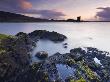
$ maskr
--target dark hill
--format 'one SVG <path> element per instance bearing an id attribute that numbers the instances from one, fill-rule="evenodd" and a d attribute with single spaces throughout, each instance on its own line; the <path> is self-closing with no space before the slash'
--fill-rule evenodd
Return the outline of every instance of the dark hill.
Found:
<path id="1" fill-rule="evenodd" d="M 8 12 L 0 11 L 0 22 L 41 22 L 50 21 L 46 19 L 43 19 L 31 17 L 25 16 L 20 14 L 12 13 Z"/>

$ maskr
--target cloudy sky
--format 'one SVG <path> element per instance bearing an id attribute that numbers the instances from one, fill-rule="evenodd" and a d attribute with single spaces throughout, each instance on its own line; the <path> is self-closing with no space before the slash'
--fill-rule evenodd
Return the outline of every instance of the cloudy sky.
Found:
<path id="1" fill-rule="evenodd" d="M 0 10 L 3 11 L 7 11 L 16 13 L 20 13 L 25 15 L 37 17 L 52 19 L 52 18 L 55 19 L 63 19 L 74 18 L 74 20 L 77 16 L 81 16 L 83 20 L 110 20 L 110 0 L 0 0 Z"/>

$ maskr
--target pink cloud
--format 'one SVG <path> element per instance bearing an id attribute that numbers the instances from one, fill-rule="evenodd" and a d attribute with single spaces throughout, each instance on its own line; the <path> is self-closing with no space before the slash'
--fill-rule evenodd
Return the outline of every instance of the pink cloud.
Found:
<path id="1" fill-rule="evenodd" d="M 20 0 L 20 2 L 21 8 L 25 9 L 29 9 L 32 8 L 32 3 L 26 0 Z"/>

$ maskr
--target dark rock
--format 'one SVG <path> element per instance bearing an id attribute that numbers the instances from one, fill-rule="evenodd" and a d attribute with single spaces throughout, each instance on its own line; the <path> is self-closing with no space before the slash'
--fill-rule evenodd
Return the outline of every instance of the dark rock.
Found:
<path id="1" fill-rule="evenodd" d="M 77 61 L 82 60 L 83 56 L 84 58 L 85 51 L 80 48 L 74 48 L 76 49 L 71 49 L 70 52 L 71 57 L 75 59 Z"/>
<path id="2" fill-rule="evenodd" d="M 39 58 L 47 58 L 48 57 L 48 53 L 44 51 L 39 51 L 41 52 L 37 52 L 35 56 Z"/>
<path id="3" fill-rule="evenodd" d="M 45 30 L 36 30 L 30 33 L 29 34 L 29 35 L 33 40 L 44 39 L 50 40 L 54 42 L 64 41 L 67 37 L 63 35 L 53 31 L 54 32 L 50 32 Z"/>
<path id="4" fill-rule="evenodd" d="M 72 49 L 71 48 L 70 53 L 76 53 L 85 54 L 87 52 L 81 48 L 74 48 L 76 49 Z"/>
<path id="5" fill-rule="evenodd" d="M 86 63 L 89 67 L 90 68 L 94 71 L 99 70 L 101 69 L 101 65 L 96 63 L 93 61 L 89 62 L 86 62 Z"/>
<path id="6" fill-rule="evenodd" d="M 68 43 L 64 43 L 63 45 L 68 45 Z"/>
<path id="7" fill-rule="evenodd" d="M 46 72 L 42 70 L 40 70 L 41 68 L 41 63 L 34 63 L 36 64 L 32 64 L 27 70 L 17 77 L 16 82 L 50 82 L 48 80 L 48 76 L 47 72 Z"/>
<path id="8" fill-rule="evenodd" d="M 29 38 L 27 34 L 23 33 L 20 33 L 15 36 L 9 38 L 3 39 L 5 40 L 0 40 L 0 42 L 1 43 L 2 43 L 2 46 L 0 44 L 0 48 L 3 47 L 1 48 L 5 51 L 2 53 L 0 53 L 0 82 L 17 82 L 15 81 L 17 77 L 17 76 L 21 74 L 22 72 L 26 71 L 26 68 L 27 70 L 30 63 L 30 50 L 32 50 L 33 46 L 33 41 Z"/>
<path id="9" fill-rule="evenodd" d="M 64 46 L 64 48 L 67 48 L 67 46 Z"/>

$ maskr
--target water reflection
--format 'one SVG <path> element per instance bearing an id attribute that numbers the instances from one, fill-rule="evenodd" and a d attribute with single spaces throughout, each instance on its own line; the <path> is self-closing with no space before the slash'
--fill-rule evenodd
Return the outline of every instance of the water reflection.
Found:
<path id="1" fill-rule="evenodd" d="M 57 64 L 56 66 L 58 70 L 59 74 L 64 81 L 67 77 L 71 76 L 74 76 L 75 69 L 70 67 L 66 65 L 61 64 Z"/>

